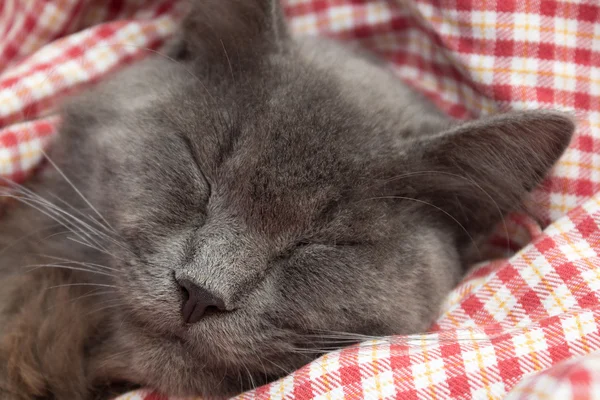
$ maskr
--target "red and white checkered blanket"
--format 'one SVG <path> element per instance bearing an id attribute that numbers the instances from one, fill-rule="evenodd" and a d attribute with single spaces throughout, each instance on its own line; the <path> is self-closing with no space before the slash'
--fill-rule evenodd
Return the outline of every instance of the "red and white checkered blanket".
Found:
<path id="1" fill-rule="evenodd" d="M 513 216 L 508 223 L 511 246 L 522 249 L 512 256 L 479 265 L 449 297 L 431 333 L 407 337 L 388 337 L 331 353 L 279 381 L 238 397 L 242 399 L 315 398 L 331 399 L 372 398 L 429 399 L 458 398 L 529 398 L 584 399 L 600 397 L 600 240 L 600 86 L 600 4 L 592 0 L 286 0 L 285 7 L 294 35 L 321 34 L 361 43 L 383 57 L 405 81 L 426 94 L 450 115 L 468 118 L 509 109 L 559 108 L 576 111 L 579 125 L 575 139 L 545 185 L 534 193 L 543 226 L 526 216 Z M 0 175 L 22 181 L 41 160 L 42 151 L 55 134 L 57 100 L 119 68 L 149 54 L 146 48 L 155 48 L 173 31 L 181 11 L 172 0 L 1 0 L 0 5 Z M 164 398 L 143 391 L 120 398 L 154 400 Z"/>

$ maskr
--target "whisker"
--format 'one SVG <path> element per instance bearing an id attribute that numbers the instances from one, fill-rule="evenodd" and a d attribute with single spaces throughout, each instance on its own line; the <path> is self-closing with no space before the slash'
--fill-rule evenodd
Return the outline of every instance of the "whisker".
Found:
<path id="1" fill-rule="evenodd" d="M 238 369 L 237 373 L 238 375 L 238 379 L 240 388 L 244 388 L 245 387 L 242 376 L 241 370 Z"/>
<path id="2" fill-rule="evenodd" d="M 70 234 L 74 233 L 73 232 L 73 230 L 68 230 L 64 231 L 56 232 L 55 233 L 48 235 L 42 238 L 41 241 L 45 241 L 61 235 Z"/>
<path id="3" fill-rule="evenodd" d="M 231 76 L 232 80 L 236 81 L 235 80 L 233 69 L 228 53 L 224 44 L 223 40 L 221 38 L 220 42 L 223 49 L 223 51 L 227 60 Z"/>
<path id="4" fill-rule="evenodd" d="M 118 304 L 111 305 L 95 309 L 85 314 L 84 315 L 84 316 L 88 316 L 105 310 L 114 308 L 123 307 L 123 305 L 122 303 L 118 303 Z"/>
<path id="5" fill-rule="evenodd" d="M 226 364 L 225 369 L 225 371 L 222 378 L 216 386 L 216 387 L 220 387 L 221 383 L 224 381 L 227 376 L 228 372 L 228 368 Z"/>
<path id="6" fill-rule="evenodd" d="M 263 360 L 263 358 L 253 349 L 252 351 L 259 361 L 261 365 L 263 371 L 265 383 L 268 379 L 268 374 L 265 367 Z"/>
<path id="7" fill-rule="evenodd" d="M 333 330 L 312 329 L 313 332 L 318 332 L 315 334 L 320 335 L 327 334 L 343 336 L 361 337 L 372 338 L 377 336 L 363 334 L 354 332 L 337 331 Z"/>
<path id="8" fill-rule="evenodd" d="M 90 236 L 89 233 L 81 231 L 79 233 L 72 229 L 73 223 L 67 220 L 65 222 L 65 217 L 61 215 L 55 215 L 58 213 L 54 210 L 42 209 L 42 205 L 47 207 L 47 204 L 39 200 L 35 199 L 26 199 L 22 197 L 13 195 L 0 194 L 0 196 L 5 197 L 12 198 L 17 200 L 25 204 L 41 213 L 51 219 L 68 229 L 81 239 L 81 240 L 86 241 L 86 239 L 81 235 L 85 235 L 89 239 L 95 242 Z M 35 205 L 41 203 L 39 207 Z"/>
<path id="9" fill-rule="evenodd" d="M 468 231 L 456 218 L 446 211 L 441 208 L 423 200 L 413 198 L 404 196 L 381 196 L 379 197 L 374 197 L 365 199 L 360 201 L 365 201 L 381 199 L 400 199 L 410 201 L 412 201 L 430 206 L 435 209 L 441 212 L 453 220 L 464 232 L 470 240 L 481 257 L 482 254 L 480 250 L 474 239 Z"/>
<path id="10" fill-rule="evenodd" d="M 19 184 L 4 177 L 0 176 L 0 180 L 11 186 L 20 193 L 29 195 L 31 199 L 32 198 L 37 198 L 41 201 L 59 208 L 58 206 L 52 203 L 39 194 L 23 185 Z M 45 191 L 45 193 L 68 207 L 83 217 L 98 225 L 101 228 L 110 232 L 107 227 L 103 225 L 97 220 L 88 215 L 85 214 L 63 199 L 55 194 L 49 191 Z"/>
<path id="11" fill-rule="evenodd" d="M 77 297 L 73 299 L 68 300 L 65 304 L 68 304 L 73 303 L 82 299 L 91 297 L 105 295 L 105 294 L 118 293 L 115 291 L 98 291 L 101 289 L 98 289 L 91 292 Z M 55 304 L 53 305 L 47 309 L 49 311 L 53 309 L 58 306 L 59 306 L 59 304 Z"/>
<path id="12" fill-rule="evenodd" d="M 96 289 L 98 290 L 93 291 L 90 293 L 82 295 L 70 300 L 69 302 L 74 302 L 84 298 L 90 297 L 103 295 L 108 294 L 117 293 L 117 292 L 113 290 L 109 291 L 100 291 L 100 289 Z"/>
<path id="13" fill-rule="evenodd" d="M 113 274 L 108 273 L 99 271 L 92 269 L 88 269 L 58 264 L 33 264 L 23 268 L 28 268 L 27 272 L 31 272 L 43 268 L 59 268 L 71 270 L 76 271 L 87 272 L 117 278 L 117 276 Z"/>
<path id="14" fill-rule="evenodd" d="M 55 199 L 63 204 L 64 204 L 84 218 L 88 219 L 92 223 L 97 225 L 104 230 L 109 233 L 113 233 L 119 235 L 118 232 L 110 229 L 104 225 L 99 221 L 88 214 L 84 214 L 83 211 L 78 209 L 52 192 L 46 192 Z"/>
<path id="15" fill-rule="evenodd" d="M 60 261 L 62 261 L 66 263 L 72 263 L 77 265 L 92 266 L 97 268 L 106 269 L 111 271 L 120 272 L 118 269 L 112 268 L 104 265 L 88 262 L 81 262 L 59 257 L 43 254 L 39 254 L 40 256 Z"/>
<path id="16" fill-rule="evenodd" d="M 250 380 L 253 389 L 257 387 L 255 382 L 254 381 L 253 377 L 250 371 L 247 367 L 245 363 L 242 362 L 242 364 L 246 371 Z"/>
<path id="17" fill-rule="evenodd" d="M 289 375 L 292 371 L 293 370 L 286 369 L 281 366 L 273 361 L 268 359 L 269 358 L 265 358 L 263 359 L 279 369 L 280 370 L 286 375 Z"/>
<path id="18" fill-rule="evenodd" d="M 0 194 L 3 197 L 12 198 L 32 207 L 43 213 L 50 218 L 56 221 L 60 224 L 70 229 L 72 227 L 66 225 L 68 223 L 74 226 L 77 226 L 67 218 L 70 218 L 82 223 L 85 227 L 87 224 L 83 223 L 77 218 L 59 207 L 38 195 L 32 192 L 30 193 L 23 193 L 19 196 L 12 194 Z M 36 204 L 43 208 L 45 212 L 33 206 L 31 203 Z M 92 239 L 87 231 L 83 231 L 88 238 Z"/>
<path id="19" fill-rule="evenodd" d="M 81 241 L 71 237 L 68 237 L 67 240 L 70 240 L 74 242 L 106 254 L 120 261 L 125 261 L 123 260 L 112 253 L 108 252 L 106 249 L 102 249 L 94 246 L 84 241 Z"/>
<path id="20" fill-rule="evenodd" d="M 55 169 L 72 188 L 87 205 L 92 209 L 113 232 L 117 232 L 104 217 L 82 193 L 77 188 L 69 179 L 58 166 L 47 154 L 42 148 L 41 151 L 44 156 Z"/>
<path id="21" fill-rule="evenodd" d="M 87 229 L 87 231 L 83 230 L 83 232 L 93 234 L 108 240 L 125 250 L 129 251 L 124 245 L 105 233 L 100 231 L 86 223 L 80 219 L 71 214 L 57 206 L 45 200 L 44 204 L 46 204 L 65 216 L 70 218 L 81 224 L 81 228 Z M 95 245 L 99 245 L 99 242 L 94 241 Z M 78 211 L 78 210 L 71 206 L 74 210 Z"/>
<path id="22" fill-rule="evenodd" d="M 353 342 L 348 342 L 348 346 L 365 342 L 375 342 L 398 343 L 407 344 L 426 341 L 436 342 L 443 341 L 489 341 L 490 337 L 486 334 L 479 332 L 466 332 L 463 334 L 469 333 L 469 337 L 458 337 L 456 333 L 449 335 L 444 335 L 443 332 L 418 334 L 405 336 L 374 336 L 350 333 L 351 332 L 338 332 L 332 331 L 333 333 L 329 335 L 321 335 L 305 334 L 300 336 L 310 340 L 321 338 L 336 341 L 352 340 Z M 483 337 L 473 337 L 472 334 L 479 335 L 483 335 Z"/>
<path id="23" fill-rule="evenodd" d="M 21 242 L 46 230 L 49 230 L 54 229 L 59 226 L 61 226 L 61 224 L 55 223 L 57 224 L 52 224 L 43 228 L 38 229 L 31 232 L 27 234 L 22 236 L 10 243 L 0 250 L 0 255 L 1 255 L 9 249 L 15 246 Z"/>
<path id="24" fill-rule="evenodd" d="M 103 247 L 93 235 L 95 234 L 97 235 L 96 231 L 91 227 L 80 220 L 76 217 L 54 205 L 48 202 L 43 202 L 42 204 L 47 206 L 50 210 L 54 212 L 54 215 L 58 214 L 71 225 L 75 228 L 80 228 L 76 229 L 70 228 L 72 232 L 76 234 L 76 232 L 80 233 L 79 238 L 82 234 L 85 236 L 96 245 L 100 247 Z M 79 226 L 74 222 L 79 222 L 80 226 Z M 32 201 L 36 200 L 29 200 Z"/>
<path id="25" fill-rule="evenodd" d="M 327 353 L 328 353 L 342 349 L 344 347 L 332 347 L 330 348 L 291 348 L 287 350 L 289 352 L 294 354 L 307 355 L 313 356 L 316 355 L 321 355 Z"/>
<path id="26" fill-rule="evenodd" d="M 42 213 L 73 232 L 81 239 L 87 242 L 89 241 L 83 238 L 84 236 L 95 245 L 105 251 L 109 251 L 90 235 L 92 234 L 109 241 L 127 252 L 131 252 L 125 245 L 103 232 L 91 226 L 77 217 L 56 205 L 50 202 L 39 195 L 21 186 L 19 190 L 26 193 L 27 197 L 21 197 L 10 194 L 5 194 L 4 196 L 16 199 L 26 204 Z M 31 203 L 37 204 L 41 207 L 45 208 L 46 212 L 42 211 L 39 207 L 35 207 Z M 75 230 L 74 227 L 81 228 L 80 230 Z M 78 210 L 71 206 L 74 210 Z M 74 222 L 77 222 L 80 226 Z"/>
<path id="27" fill-rule="evenodd" d="M 498 202 L 491 196 L 492 195 L 473 179 L 469 177 L 445 171 L 427 170 L 429 171 L 416 171 L 410 172 L 391 178 L 390 178 L 371 186 L 371 188 L 377 185 L 381 185 L 389 183 L 393 181 L 413 176 L 432 174 L 437 174 L 455 177 L 466 181 L 470 183 L 482 192 L 494 205 L 502 223 L 506 238 L 507 251 L 510 251 L 510 238 L 506 221 Z"/>
<path id="28" fill-rule="evenodd" d="M 114 285 L 105 284 L 93 283 L 71 283 L 69 284 L 64 284 L 52 286 L 48 287 L 47 290 L 51 289 L 69 287 L 75 287 L 79 286 L 83 287 L 87 286 L 104 287 L 118 289 L 118 287 Z"/>

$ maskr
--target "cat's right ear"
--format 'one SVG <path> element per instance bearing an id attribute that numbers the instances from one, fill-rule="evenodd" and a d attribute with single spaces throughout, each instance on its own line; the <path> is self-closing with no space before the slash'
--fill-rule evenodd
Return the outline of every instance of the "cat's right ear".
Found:
<path id="1" fill-rule="evenodd" d="M 395 189 L 403 196 L 418 197 L 451 215 L 460 231 L 467 231 L 472 236 L 489 232 L 507 212 L 518 209 L 526 195 L 540 183 L 569 145 L 575 126 L 572 116 L 560 112 L 544 111 L 522 111 L 504 114 L 463 123 L 433 136 L 416 141 L 408 153 L 407 167 L 410 179 L 401 180 Z M 408 194 L 401 192 L 408 190 Z"/>
<path id="2" fill-rule="evenodd" d="M 257 62 L 266 55 L 275 52 L 284 51 L 289 38 L 282 9 L 279 0 L 187 0 L 188 12 L 168 54 L 179 61 L 196 61 L 212 65 L 219 64 L 236 68 L 242 63 Z"/>

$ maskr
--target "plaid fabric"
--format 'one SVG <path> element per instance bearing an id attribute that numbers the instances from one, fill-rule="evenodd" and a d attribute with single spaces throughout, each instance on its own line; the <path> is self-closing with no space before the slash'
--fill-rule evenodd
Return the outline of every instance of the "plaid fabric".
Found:
<path id="1" fill-rule="evenodd" d="M 164 38 L 172 32 L 175 26 L 174 18 L 178 13 L 172 0 L 139 1 L 33 0 L 4 0 L 0 5 L 0 175 L 19 181 L 23 179 L 41 159 L 41 150 L 54 134 L 57 121 L 52 115 L 59 99 L 72 92 L 96 81 L 108 73 L 148 54 L 147 49 L 156 48 Z"/>
<path id="2" fill-rule="evenodd" d="M 595 354 L 576 358 L 564 361 L 551 368 L 540 373 L 524 379 L 512 391 L 506 398 L 508 400 L 522 400 L 526 399 L 541 400 L 550 398 L 588 400 L 600 398 L 600 352 Z"/>
<path id="3" fill-rule="evenodd" d="M 275 383 L 242 395 L 238 399 L 319 398 L 327 399 L 376 398 L 427 399 L 458 398 L 591 398 L 600 396 L 600 332 L 600 198 L 600 84 L 600 6 L 593 0 L 286 0 L 286 11 L 294 34 L 327 35 L 358 42 L 378 53 L 406 82 L 427 95 L 441 108 L 455 117 L 469 118 L 510 109 L 555 108 L 575 111 L 580 125 L 572 144 L 545 184 L 533 194 L 537 219 L 522 215 L 511 216 L 507 225 L 510 248 L 521 249 L 517 254 L 479 265 L 449 297 L 429 334 L 404 337 L 389 337 L 331 353 Z M 145 55 L 171 33 L 181 12 L 172 0 L 4 0 L 0 5 L 0 176 L 21 181 L 33 170 L 56 131 L 55 109 L 58 99 Z M 142 391 L 120 399 L 165 400 L 158 395 Z M 499 233 L 491 241 L 504 247 L 506 238 Z"/>

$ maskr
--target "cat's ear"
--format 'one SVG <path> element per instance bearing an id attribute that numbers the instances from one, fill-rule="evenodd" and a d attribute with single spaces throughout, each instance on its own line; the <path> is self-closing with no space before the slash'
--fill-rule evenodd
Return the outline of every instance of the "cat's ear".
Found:
<path id="1" fill-rule="evenodd" d="M 489 232 L 505 213 L 519 208 L 525 196 L 542 181 L 548 172 L 569 145 L 575 126 L 570 116 L 558 112 L 534 111 L 530 112 L 516 112 L 464 123 L 427 139 L 417 142 L 409 152 L 409 164 L 412 171 L 411 187 L 415 194 L 445 211 L 459 222 L 472 236 Z"/>
<path id="2" fill-rule="evenodd" d="M 198 60 L 209 63 L 228 64 L 260 59 L 265 54 L 284 50 L 289 37 L 282 9 L 279 0 L 187 0 L 188 11 L 187 16 L 182 23 L 180 31 L 175 41 L 171 54 L 174 58 L 181 60 Z"/>

